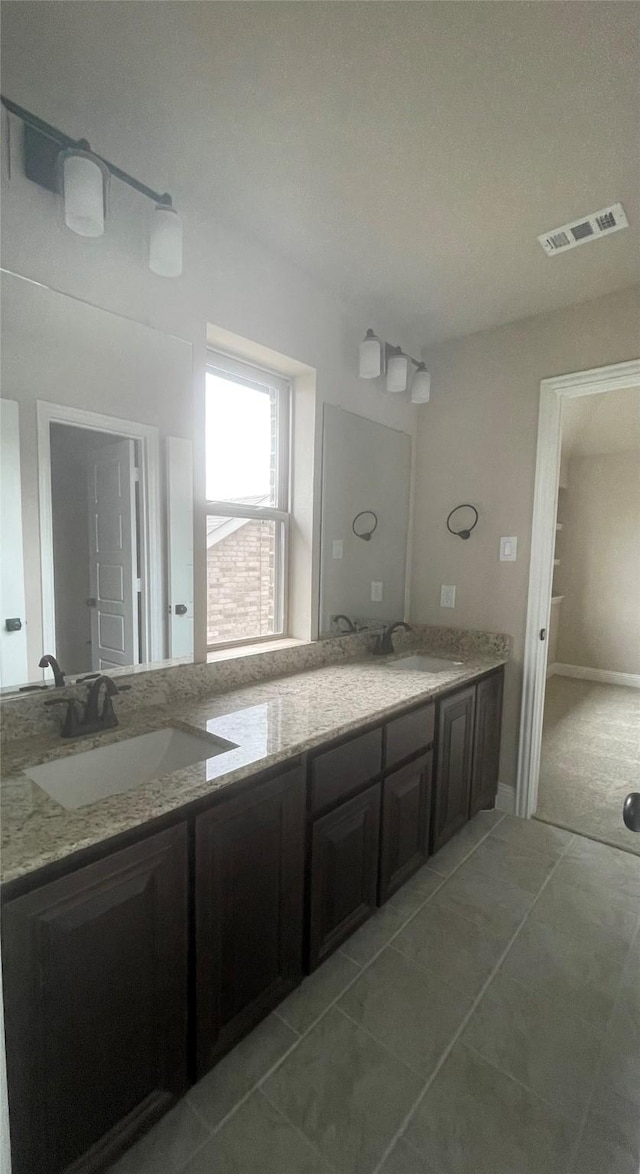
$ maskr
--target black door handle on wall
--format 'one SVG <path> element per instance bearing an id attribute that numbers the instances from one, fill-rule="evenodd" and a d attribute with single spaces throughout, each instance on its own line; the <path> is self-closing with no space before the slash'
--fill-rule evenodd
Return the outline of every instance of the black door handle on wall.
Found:
<path id="1" fill-rule="evenodd" d="M 624 803 L 623 810 L 624 823 L 629 830 L 636 832 L 640 832 L 640 792 L 636 792 L 628 795 Z"/>

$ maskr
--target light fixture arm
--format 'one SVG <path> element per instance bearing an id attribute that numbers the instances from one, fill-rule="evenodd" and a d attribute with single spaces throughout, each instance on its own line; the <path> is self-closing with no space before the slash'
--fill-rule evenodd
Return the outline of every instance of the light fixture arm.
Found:
<path id="1" fill-rule="evenodd" d="M 425 365 L 424 362 L 417 360 L 408 354 L 399 346 L 395 346 L 385 341 L 384 345 L 385 351 L 385 369 L 387 368 L 389 358 L 395 356 L 403 356 L 418 369 L 424 369 Z"/>
<path id="2" fill-rule="evenodd" d="M 172 198 L 169 193 L 158 193 L 96 152 L 92 151 L 86 139 L 75 140 L 58 129 L 9 99 L 5 95 L 0 95 L 0 100 L 5 108 L 38 134 L 56 144 L 60 150 L 72 149 L 89 152 L 107 168 L 111 174 L 156 204 L 172 207 Z M 56 181 L 52 179 L 50 183 L 41 183 L 53 190 L 58 190 Z"/>

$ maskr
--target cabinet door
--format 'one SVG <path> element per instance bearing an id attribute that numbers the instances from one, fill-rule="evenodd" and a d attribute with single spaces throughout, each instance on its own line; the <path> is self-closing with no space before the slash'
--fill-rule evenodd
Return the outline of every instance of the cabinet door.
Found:
<path id="1" fill-rule="evenodd" d="M 499 672 L 479 682 L 477 688 L 472 780 L 470 806 L 470 817 L 482 809 L 491 808 L 495 805 L 498 783 L 503 690 L 503 672 Z"/>
<path id="2" fill-rule="evenodd" d="M 183 823 L 44 886 L 6 905 L 3 915 L 3 958 L 13 1174 L 55 1174 L 72 1166 L 74 1173 L 100 1170 L 181 1096 L 187 1085 L 187 828 Z"/>
<path id="3" fill-rule="evenodd" d="M 431 797 L 432 765 L 432 751 L 409 765 L 387 776 L 383 781 L 380 868 L 379 903 L 383 903 L 427 860 L 428 850 Z"/>
<path id="4" fill-rule="evenodd" d="M 302 971 L 302 938 L 304 870 L 304 782 L 301 768 L 295 768 L 263 783 L 197 817 L 195 854 L 197 1070 L 201 1076 L 300 982 Z"/>
<path id="5" fill-rule="evenodd" d="M 439 706 L 437 756 L 433 821 L 432 851 L 436 852 L 441 847 L 468 821 L 471 781 L 475 692 L 475 687 L 470 687 L 443 699 Z"/>
<path id="6" fill-rule="evenodd" d="M 312 830 L 309 942 L 309 970 L 313 969 L 370 916 L 376 908 L 381 784 L 377 783 L 329 814 L 315 821 Z"/>

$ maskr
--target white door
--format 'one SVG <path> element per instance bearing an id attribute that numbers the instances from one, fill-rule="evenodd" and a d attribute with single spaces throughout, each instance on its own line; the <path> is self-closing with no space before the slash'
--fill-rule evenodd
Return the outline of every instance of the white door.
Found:
<path id="1" fill-rule="evenodd" d="M 23 685 L 28 679 L 27 647 L 23 545 L 18 402 L 0 398 L 0 686 Z"/>
<path id="2" fill-rule="evenodd" d="M 167 441 L 167 505 L 169 631 L 169 657 L 193 657 L 194 646 L 193 591 L 193 474 L 192 443 L 185 439 L 169 437 Z"/>
<path id="3" fill-rule="evenodd" d="M 134 440 L 125 439 L 88 453 L 89 540 L 90 556 L 90 592 L 92 655 L 92 668 L 100 670 L 136 664 L 139 658 L 137 536 L 135 490 L 136 477 Z"/>

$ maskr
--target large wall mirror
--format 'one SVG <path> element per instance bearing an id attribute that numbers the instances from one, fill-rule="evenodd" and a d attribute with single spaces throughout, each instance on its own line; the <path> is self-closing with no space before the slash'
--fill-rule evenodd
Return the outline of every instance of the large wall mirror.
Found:
<path id="1" fill-rule="evenodd" d="M 51 679 L 51 669 L 38 666 L 44 654 L 54 655 L 67 675 L 120 670 L 174 658 L 193 659 L 193 385 L 191 344 L 5 272 L 2 276 L 0 439 L 1 477 L 0 684 L 4 690 Z"/>
<path id="2" fill-rule="evenodd" d="M 325 405 L 323 423 L 320 612 L 320 636 L 330 636 L 349 627 L 341 615 L 360 628 L 402 619 L 404 614 L 411 475 L 411 439 L 409 435 L 331 405 Z"/>

